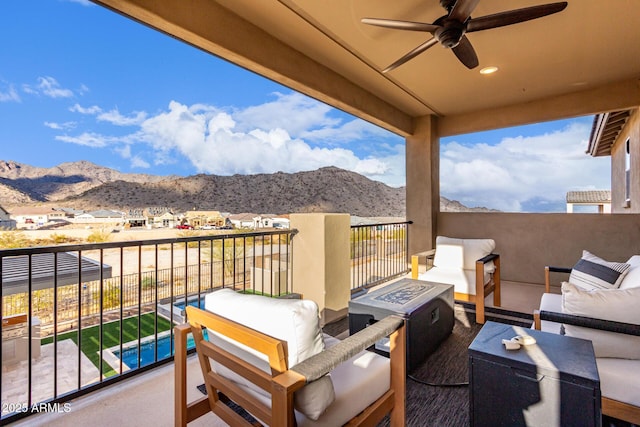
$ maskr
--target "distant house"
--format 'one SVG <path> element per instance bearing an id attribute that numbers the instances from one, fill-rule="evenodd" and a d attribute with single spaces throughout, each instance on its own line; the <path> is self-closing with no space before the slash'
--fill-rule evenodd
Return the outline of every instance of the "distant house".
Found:
<path id="1" fill-rule="evenodd" d="M 597 213 L 611 213 L 611 190 L 591 190 L 589 191 L 569 191 L 566 196 L 567 213 L 574 213 L 574 207 L 579 206 L 597 207 Z"/>
<path id="2" fill-rule="evenodd" d="M 142 227 L 146 226 L 147 222 L 147 218 L 144 214 L 144 210 L 140 209 L 131 209 L 125 215 L 124 223 L 126 228 L 135 227 Z"/>
<path id="3" fill-rule="evenodd" d="M 16 227 L 16 221 L 12 219 L 11 218 L 9 212 L 4 209 L 4 208 L 0 206 L 0 228 L 5 229 L 15 229 Z"/>
<path id="4" fill-rule="evenodd" d="M 98 210 L 96 211 L 88 212 L 75 216 L 73 222 L 80 224 L 119 224 L 123 222 L 124 218 L 124 214 L 120 212 L 108 210 Z"/>
<path id="5" fill-rule="evenodd" d="M 235 228 L 255 228 L 255 223 L 254 219 L 258 215 L 254 213 L 241 213 L 239 214 L 232 214 L 228 216 L 228 219 Z"/>
<path id="6" fill-rule="evenodd" d="M 150 207 L 144 210 L 143 215 L 146 219 L 147 227 L 152 228 L 172 228 L 179 224 L 180 219 L 179 216 L 174 213 L 171 208 L 165 207 Z"/>
<path id="7" fill-rule="evenodd" d="M 640 161 L 640 108 L 635 108 L 598 114 L 594 118 L 587 151 L 592 156 L 611 156 L 611 213 L 640 213 L 640 169 L 638 165 Z"/>
<path id="8" fill-rule="evenodd" d="M 60 212 L 51 208 L 43 207 L 17 207 L 10 212 L 10 217 L 15 221 L 18 228 L 36 228 L 45 225 L 53 218 L 57 218 L 60 216 Z"/>
<path id="9" fill-rule="evenodd" d="M 184 218 L 187 224 L 191 225 L 195 228 L 200 228 L 205 226 L 218 227 L 225 225 L 225 219 L 219 211 L 205 211 L 194 210 L 190 211 L 186 211 L 184 214 Z"/>

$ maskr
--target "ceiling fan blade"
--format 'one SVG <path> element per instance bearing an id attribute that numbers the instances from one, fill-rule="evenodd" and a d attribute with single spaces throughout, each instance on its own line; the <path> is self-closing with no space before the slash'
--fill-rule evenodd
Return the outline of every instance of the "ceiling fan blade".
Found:
<path id="1" fill-rule="evenodd" d="M 432 33 L 441 26 L 426 23 L 396 20 L 373 18 L 362 18 L 361 22 L 365 24 L 377 26 L 387 28 L 405 30 L 413 31 L 430 32 Z"/>
<path id="2" fill-rule="evenodd" d="M 564 10 L 567 6 L 568 2 L 559 2 L 548 4 L 535 6 L 498 13 L 477 18 L 473 18 L 468 21 L 466 32 L 480 31 L 514 24 L 535 19 L 556 13 Z"/>
<path id="3" fill-rule="evenodd" d="M 458 45 L 451 49 L 456 56 L 467 68 L 472 69 L 478 66 L 479 64 L 478 58 L 473 47 L 467 37 L 463 36 L 460 41 Z"/>
<path id="4" fill-rule="evenodd" d="M 449 15 L 449 18 L 452 18 L 462 23 L 466 21 L 476 7 L 480 0 L 457 0 L 454 6 Z"/>
<path id="5" fill-rule="evenodd" d="M 420 45 L 390 65 L 381 72 L 386 73 L 396 68 L 415 57 L 421 53 L 425 51 L 434 45 L 438 43 L 437 39 L 432 38 Z"/>

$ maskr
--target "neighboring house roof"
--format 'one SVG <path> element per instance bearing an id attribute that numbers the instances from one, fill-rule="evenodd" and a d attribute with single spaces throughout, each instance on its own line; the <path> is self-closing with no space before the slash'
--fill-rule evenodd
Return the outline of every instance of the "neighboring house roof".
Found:
<path id="1" fill-rule="evenodd" d="M 2 279 L 2 290 L 4 295 L 23 293 L 30 291 L 54 288 L 54 271 L 57 275 L 57 285 L 62 286 L 78 283 L 78 254 L 67 252 L 58 252 L 57 257 L 57 268 L 54 268 L 54 253 L 34 254 L 31 258 L 31 288 L 29 288 L 29 256 L 8 257 L 3 260 Z M 81 256 L 82 282 L 100 280 L 100 263 L 92 259 Z M 102 264 L 102 278 L 110 278 L 112 274 L 112 267 L 106 264 Z"/>
<path id="2" fill-rule="evenodd" d="M 567 192 L 566 199 L 566 203 L 581 203 L 588 204 L 607 203 L 611 203 L 611 190 L 590 190 L 588 191 L 571 191 Z"/>
<path id="3" fill-rule="evenodd" d="M 123 214 L 119 212 L 107 210 L 99 210 L 90 212 L 88 214 L 95 218 L 122 218 Z"/>
<path id="4" fill-rule="evenodd" d="M 252 213 L 241 213 L 239 214 L 233 214 L 229 215 L 229 219 L 233 221 L 253 221 L 253 217 L 254 218 L 258 216 L 258 214 Z"/>
<path id="5" fill-rule="evenodd" d="M 53 212 L 52 208 L 43 207 L 39 207 L 17 207 L 12 210 L 11 215 L 15 216 L 20 215 L 47 215 Z"/>
<path id="6" fill-rule="evenodd" d="M 601 156 L 607 156 L 611 155 L 611 150 L 612 146 L 625 125 L 630 115 L 631 110 L 624 110 L 616 111 L 595 115 L 587 149 L 587 153 L 594 157 Z"/>

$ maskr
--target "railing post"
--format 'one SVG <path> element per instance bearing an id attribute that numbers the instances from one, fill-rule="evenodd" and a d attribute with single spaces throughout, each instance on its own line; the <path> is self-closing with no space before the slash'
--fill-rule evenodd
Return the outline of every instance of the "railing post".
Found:
<path id="1" fill-rule="evenodd" d="M 299 231 L 298 235 L 293 239 L 293 251 L 295 255 L 295 261 L 293 265 L 293 276 L 294 292 L 301 294 L 304 298 L 315 301 L 319 305 L 322 325 L 346 315 L 351 292 L 350 287 L 350 249 L 349 245 L 350 227 L 350 214 L 311 213 L 309 214 L 290 214 L 290 227 Z"/>

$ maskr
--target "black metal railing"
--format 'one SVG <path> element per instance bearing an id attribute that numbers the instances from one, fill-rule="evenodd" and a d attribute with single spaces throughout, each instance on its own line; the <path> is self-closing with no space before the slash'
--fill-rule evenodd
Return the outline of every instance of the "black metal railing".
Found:
<path id="1" fill-rule="evenodd" d="M 172 325 L 183 322 L 185 304 L 200 305 L 208 292 L 221 287 L 275 296 L 293 293 L 291 241 L 297 230 L 283 230 L 251 233 L 181 237 L 169 239 L 54 246 L 0 250 L 2 341 L 0 396 L 3 425 L 23 417 L 44 405 L 55 405 L 171 360 L 174 348 Z"/>
<path id="2" fill-rule="evenodd" d="M 408 249 L 408 226 L 410 221 L 401 222 L 361 225 L 352 226 L 350 239 L 351 245 L 351 287 L 352 293 L 381 283 L 410 272 L 407 255 Z"/>

